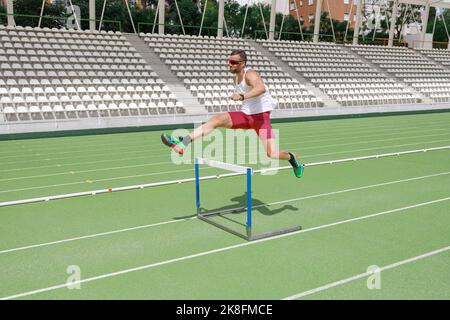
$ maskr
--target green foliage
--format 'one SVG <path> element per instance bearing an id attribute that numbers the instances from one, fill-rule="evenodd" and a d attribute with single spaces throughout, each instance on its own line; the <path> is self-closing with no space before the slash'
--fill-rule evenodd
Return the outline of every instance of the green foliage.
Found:
<path id="1" fill-rule="evenodd" d="M 0 1 L 0 24 L 4 24 L 4 26 L 7 22 L 7 17 L 3 14 L 6 14 L 6 9 Z"/>
<path id="2" fill-rule="evenodd" d="M 19 16 L 15 16 L 14 18 L 17 25 L 26 26 L 37 26 L 40 18 L 34 17 L 28 17 L 28 15 L 39 16 L 41 11 L 42 1 L 40 0 L 14 0 L 14 14 Z M 64 19 L 65 15 L 64 13 L 64 9 L 61 5 L 45 3 L 43 15 L 47 17 L 43 18 L 41 23 L 41 27 L 56 27 L 58 28 L 64 25 Z M 52 16 L 52 18 L 46 18 Z"/>
<path id="3" fill-rule="evenodd" d="M 183 34 L 183 30 L 180 25 L 183 24 L 186 34 L 195 35 L 199 33 L 199 28 L 189 26 L 199 26 L 201 21 L 201 13 L 198 8 L 192 0 L 179 0 L 177 2 L 181 17 L 182 24 L 176 8 L 175 1 L 171 1 L 168 12 L 166 14 L 166 23 L 169 25 L 165 27 L 165 33 L 178 34 Z"/>
<path id="4" fill-rule="evenodd" d="M 331 22 L 327 12 L 323 12 L 321 15 L 321 22 L 319 32 L 320 36 L 319 37 L 320 40 L 330 42 L 334 41 L 333 34 L 333 29 L 334 27 L 335 38 L 336 42 L 344 42 L 345 33 L 347 28 L 347 21 L 339 21 L 334 19 L 333 18 Z M 315 19 L 312 19 L 309 27 L 305 30 L 308 35 L 308 40 L 311 40 L 312 36 L 314 32 L 314 27 Z M 351 38 L 353 34 L 353 30 L 349 27 L 347 31 L 347 41 Z M 334 24 L 332 29 L 331 24 Z"/>
<path id="5" fill-rule="evenodd" d="M 242 29 L 247 6 L 241 5 L 235 0 L 225 0 L 225 20 L 224 35 L 233 37 L 256 38 L 266 38 L 269 31 L 270 11 L 270 5 L 261 5 L 254 3 L 249 6 L 244 31 Z M 121 21 L 123 32 L 133 32 L 132 26 L 124 0 L 107 0 L 104 14 L 102 30 L 119 30 L 118 24 L 107 20 Z M 181 13 L 186 34 L 198 35 L 206 0 L 201 1 L 202 5 L 199 9 L 198 0 L 177 0 L 178 8 Z M 144 0 L 142 8 L 130 8 L 136 29 L 141 22 L 140 30 L 144 32 L 152 32 L 158 0 Z M 334 20 L 331 22 L 327 12 L 323 12 L 321 18 L 320 37 L 321 41 L 333 41 L 331 23 L 333 25 L 337 42 L 342 42 L 346 33 L 347 23 Z M 60 27 L 65 25 L 65 19 L 68 15 L 64 6 L 46 3 L 43 16 L 52 16 L 58 18 L 42 19 L 42 26 L 53 27 Z M 217 35 L 218 0 L 208 0 L 203 24 L 202 35 Z M 166 20 L 165 33 L 183 34 L 180 20 L 174 0 L 166 0 Z M 420 20 L 419 6 L 410 6 L 402 5 L 399 10 L 395 35 L 397 39 L 400 35 L 402 22 L 409 23 Z M 14 5 L 15 14 L 40 15 L 42 0 L 15 0 Z M 283 29 L 281 35 L 281 39 L 302 40 L 298 22 L 293 16 L 289 15 L 284 17 Z M 73 0 L 73 4 L 79 6 L 81 10 L 82 28 L 86 29 L 89 25 L 89 0 Z M 365 40 L 371 40 L 376 32 L 375 38 L 386 38 L 389 28 L 386 19 L 381 21 L 381 25 L 377 26 L 377 31 L 366 32 Z M 448 41 L 447 33 L 440 17 L 435 25 L 434 41 Z M 39 18 L 15 17 L 17 24 L 36 26 Z M 314 19 L 308 28 L 303 26 L 302 32 L 305 40 L 311 40 L 314 29 Z M 282 14 L 276 14 L 275 39 L 279 38 L 283 18 Z M 436 10 L 432 7 L 430 11 L 430 16 L 426 32 L 432 32 L 436 14 Z M 103 0 L 96 0 L 96 19 L 100 20 L 103 7 Z M 450 13 L 448 10 L 442 15 L 450 28 Z M 347 32 L 347 41 L 353 37 L 353 31 L 350 27 Z M 386 14 L 391 22 L 392 10 L 390 8 Z M 6 16 L 0 16 L 0 23 L 6 23 Z M 0 12 L 6 12 L 5 8 L 0 5 Z M 265 25 L 261 16 L 261 9 L 264 17 Z M 363 13 L 368 17 L 372 13 Z M 159 31 L 156 25 L 155 32 Z"/>
<path id="6" fill-rule="evenodd" d="M 428 24 L 427 29 L 427 33 L 433 33 L 433 25 L 434 27 L 434 34 L 433 41 L 438 42 L 448 42 L 449 40 L 447 33 L 450 27 L 450 10 L 447 10 L 438 16 L 436 20 L 436 12 L 435 8 L 430 8 L 430 15 Z M 447 27 L 447 30 L 444 25 L 444 20 Z"/>

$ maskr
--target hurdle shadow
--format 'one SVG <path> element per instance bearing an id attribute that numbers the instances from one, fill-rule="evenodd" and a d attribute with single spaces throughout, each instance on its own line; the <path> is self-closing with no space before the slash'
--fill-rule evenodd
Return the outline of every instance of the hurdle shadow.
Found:
<path id="1" fill-rule="evenodd" d="M 201 212 L 206 212 L 211 211 L 218 212 L 222 212 L 229 215 L 232 214 L 240 214 L 246 212 L 247 200 L 247 193 L 242 194 L 244 195 L 234 197 L 229 200 L 234 203 L 224 206 L 208 210 L 202 207 L 200 207 Z M 266 216 L 270 216 L 281 213 L 288 210 L 291 211 L 298 211 L 299 209 L 291 205 L 285 205 L 282 207 L 275 209 L 270 208 L 271 205 L 264 202 L 256 198 L 252 198 L 252 212 L 258 212 Z M 197 216 L 197 214 L 192 214 L 194 215 L 176 217 L 172 218 L 175 220 L 179 220 L 191 218 Z M 222 214 L 221 213 L 221 217 L 239 224 L 246 226 L 238 221 Z"/>

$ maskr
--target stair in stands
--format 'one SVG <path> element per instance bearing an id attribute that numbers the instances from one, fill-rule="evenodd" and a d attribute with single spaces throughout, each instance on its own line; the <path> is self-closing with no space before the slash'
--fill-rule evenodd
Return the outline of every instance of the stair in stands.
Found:
<path id="1" fill-rule="evenodd" d="M 279 67 L 283 69 L 284 71 L 304 85 L 307 89 L 315 94 L 317 98 L 320 98 L 324 103 L 324 107 L 338 107 L 340 106 L 336 101 L 331 99 L 327 94 L 323 92 L 318 88 L 313 85 L 305 78 L 297 72 L 290 66 L 272 53 L 267 49 L 253 40 L 247 40 L 247 42 L 257 50 L 267 57 L 272 61 Z"/>
<path id="2" fill-rule="evenodd" d="M 444 69 L 449 70 L 450 70 L 450 66 L 445 65 L 443 64 L 439 61 L 433 58 L 422 52 L 420 51 L 422 50 L 415 50 L 416 53 L 420 55 L 424 58 L 438 65 Z"/>
<path id="3" fill-rule="evenodd" d="M 397 82 L 401 82 L 413 91 L 413 93 L 420 97 L 421 100 L 422 98 L 422 103 L 426 103 L 428 104 L 433 103 L 433 100 L 416 90 L 411 86 L 408 85 L 408 83 L 402 81 L 391 74 L 387 72 L 383 69 L 378 67 L 377 65 L 373 63 L 368 59 L 361 55 L 359 55 L 346 46 L 344 45 L 340 45 L 341 48 L 353 56 L 356 57 L 361 60 L 365 63 L 369 65 L 387 78 L 395 80 Z"/>
<path id="4" fill-rule="evenodd" d="M 176 96 L 178 100 L 184 104 L 187 114 L 199 114 L 204 113 L 204 108 L 196 98 L 190 93 L 169 68 L 138 35 L 132 34 L 125 34 L 126 37 L 130 44 L 135 47 L 137 51 L 149 65 L 151 65 L 152 69 L 165 83 Z"/>

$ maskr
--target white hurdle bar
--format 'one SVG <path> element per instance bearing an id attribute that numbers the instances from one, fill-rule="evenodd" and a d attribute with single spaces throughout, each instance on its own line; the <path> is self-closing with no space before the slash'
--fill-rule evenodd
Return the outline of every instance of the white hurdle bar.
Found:
<path id="1" fill-rule="evenodd" d="M 41 202 L 46 202 L 52 200 L 66 199 L 75 197 L 96 195 L 114 192 L 131 190 L 177 184 L 190 183 L 195 182 L 195 178 L 186 178 L 188 179 L 173 180 L 144 184 L 110 188 L 81 192 L 32 198 L 12 201 L 0 202 L 0 207 L 12 206 L 17 205 Z M 303 164 L 308 167 L 348 162 L 371 159 L 376 159 L 386 157 L 434 151 L 450 149 L 450 146 L 442 146 L 440 147 L 412 150 L 365 156 L 319 162 Z M 229 173 L 200 177 L 200 180 L 208 180 L 243 175 L 243 173 L 233 172 L 234 173 Z M 292 169 L 291 165 L 283 167 L 265 169 L 255 170 L 252 173 L 265 173 L 270 171 L 274 171 Z"/>
<path id="2" fill-rule="evenodd" d="M 197 158 L 197 161 L 199 165 L 207 165 L 211 167 L 214 167 L 229 171 L 231 171 L 242 174 L 247 174 L 247 170 L 250 169 L 253 175 L 253 169 L 250 167 L 246 167 L 238 165 L 226 163 L 209 159 L 201 158 Z"/>

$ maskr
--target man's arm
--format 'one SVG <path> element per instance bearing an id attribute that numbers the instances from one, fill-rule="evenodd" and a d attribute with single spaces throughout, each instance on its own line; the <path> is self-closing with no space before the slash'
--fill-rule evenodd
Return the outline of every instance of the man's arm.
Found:
<path id="1" fill-rule="evenodd" d="M 256 97 L 266 92 L 265 86 L 260 76 L 253 70 L 248 70 L 245 76 L 245 80 L 247 84 L 251 87 L 250 91 L 244 95 L 244 99 L 247 99 Z M 233 100 L 241 100 L 241 98 L 239 94 L 235 93 L 232 97 Z"/>
<path id="2" fill-rule="evenodd" d="M 258 96 L 266 92 L 265 86 L 260 76 L 253 70 L 249 70 L 246 74 L 245 76 L 245 80 L 249 86 L 253 87 L 252 88 L 249 92 L 245 94 L 245 99 L 253 98 Z"/>

